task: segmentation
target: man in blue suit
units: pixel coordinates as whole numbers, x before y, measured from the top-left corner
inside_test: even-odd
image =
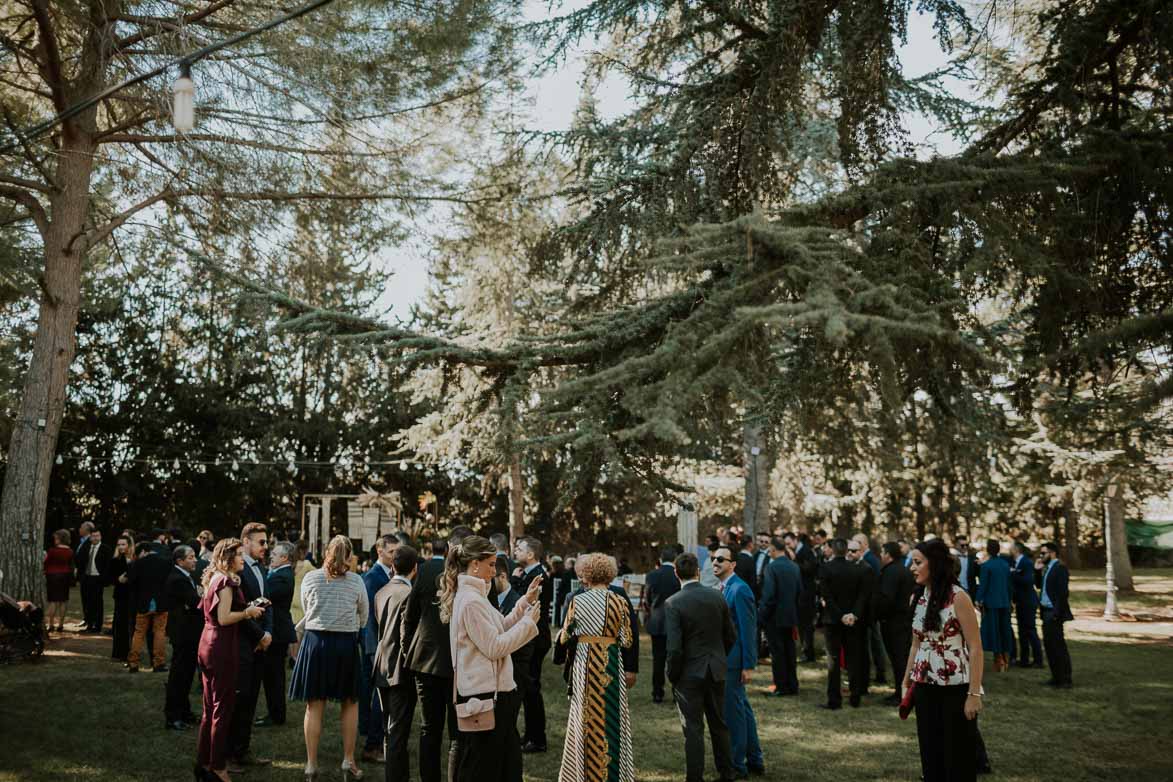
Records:
[[[1069,603],[1069,573],[1067,567],[1060,561],[1058,545],[1048,541],[1040,548],[1040,559],[1035,565],[1035,578],[1040,590],[1040,599],[1043,633],[1043,643],[1053,678],[1045,683],[1051,687],[1072,688],[1072,666],[1064,635],[1064,623],[1073,619]]]
[[[1000,556],[1000,542],[991,538],[987,543],[987,558],[979,570],[979,584],[975,601],[982,613],[981,628],[982,647],[994,655],[994,672],[1004,671],[1009,668],[1009,659],[1013,643],[1010,615],[1012,586],[1009,563]]]
[[[764,628],[769,646],[775,697],[798,695],[796,640],[799,619],[799,598],[803,591],[803,578],[799,566],[786,555],[786,542],[783,538],[773,537],[769,546],[770,562],[762,573],[761,623]]]
[[[1042,668],[1044,664],[1041,643],[1036,624],[1038,597],[1035,590],[1034,563],[1025,544],[1016,541],[1013,546],[1014,556],[1011,573],[1019,646],[1017,666]]]
[[[736,641],[727,654],[727,666],[724,705],[724,716],[729,729],[731,749],[731,764],[736,778],[745,778],[748,774],[765,775],[764,759],[758,735],[756,718],[747,698],[745,688],[757,663],[757,625],[754,593],[751,587],[733,571],[737,563],[729,548],[721,547],[716,550],[712,559],[714,572],[721,584],[720,588],[728,606],[736,634]]]
[[[360,680],[359,719],[359,732],[366,737],[361,759],[370,762],[383,762],[384,729],[380,702],[376,695],[377,691],[373,684],[374,660],[377,652],[380,638],[376,613],[372,609],[368,614],[368,620],[360,634],[362,650],[362,668]],[[394,554],[399,545],[398,537],[389,534],[381,537],[376,543],[377,560],[363,577],[368,599],[368,605],[373,606],[378,592],[389,583],[393,575]]]
[[[662,548],[660,554],[660,567],[648,573],[645,580],[645,587],[642,603],[645,615],[645,623],[652,642],[653,669],[652,674],[652,692],[653,702],[658,704],[663,702],[665,693],[665,675],[667,656],[667,635],[665,611],[665,604],[668,599],[679,591],[680,587],[673,565],[676,554],[675,546],[668,545]]]

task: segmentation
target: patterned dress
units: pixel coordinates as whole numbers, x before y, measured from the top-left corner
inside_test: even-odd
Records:
[[[571,599],[560,638],[563,645],[573,639],[578,642],[570,675],[571,701],[559,782],[632,782],[634,778],[627,690],[620,647],[630,647],[632,639],[628,605],[620,596],[602,587],[589,589]]]
[[[949,685],[969,683],[969,650],[965,642],[961,625],[956,615],[954,601],[957,594],[963,590],[955,584],[941,611],[939,630],[924,630],[928,596],[927,590],[917,601],[912,626],[914,637],[918,642],[916,654],[910,677],[912,681],[920,684]]]

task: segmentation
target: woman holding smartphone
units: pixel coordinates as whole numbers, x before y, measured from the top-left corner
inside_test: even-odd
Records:
[[[912,643],[904,679],[905,692],[915,683],[914,699],[923,778],[925,782],[969,782],[976,779],[977,733],[976,718],[982,709],[983,652],[976,610],[967,593],[957,584],[952,557],[941,539],[919,543],[912,553],[911,569],[917,584]]]

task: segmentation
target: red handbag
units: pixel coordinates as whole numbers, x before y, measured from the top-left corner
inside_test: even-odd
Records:
[[[902,720],[906,720],[914,707],[915,693],[916,683],[910,683],[898,707],[899,715]]]

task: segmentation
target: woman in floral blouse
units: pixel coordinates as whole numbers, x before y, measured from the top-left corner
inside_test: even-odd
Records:
[[[967,593],[957,584],[953,559],[944,543],[936,539],[918,544],[912,554],[911,569],[917,584],[912,643],[904,683],[905,691],[915,682],[914,698],[923,778],[925,782],[969,782],[976,779],[977,731],[976,718],[982,707],[983,654],[977,613]]]

